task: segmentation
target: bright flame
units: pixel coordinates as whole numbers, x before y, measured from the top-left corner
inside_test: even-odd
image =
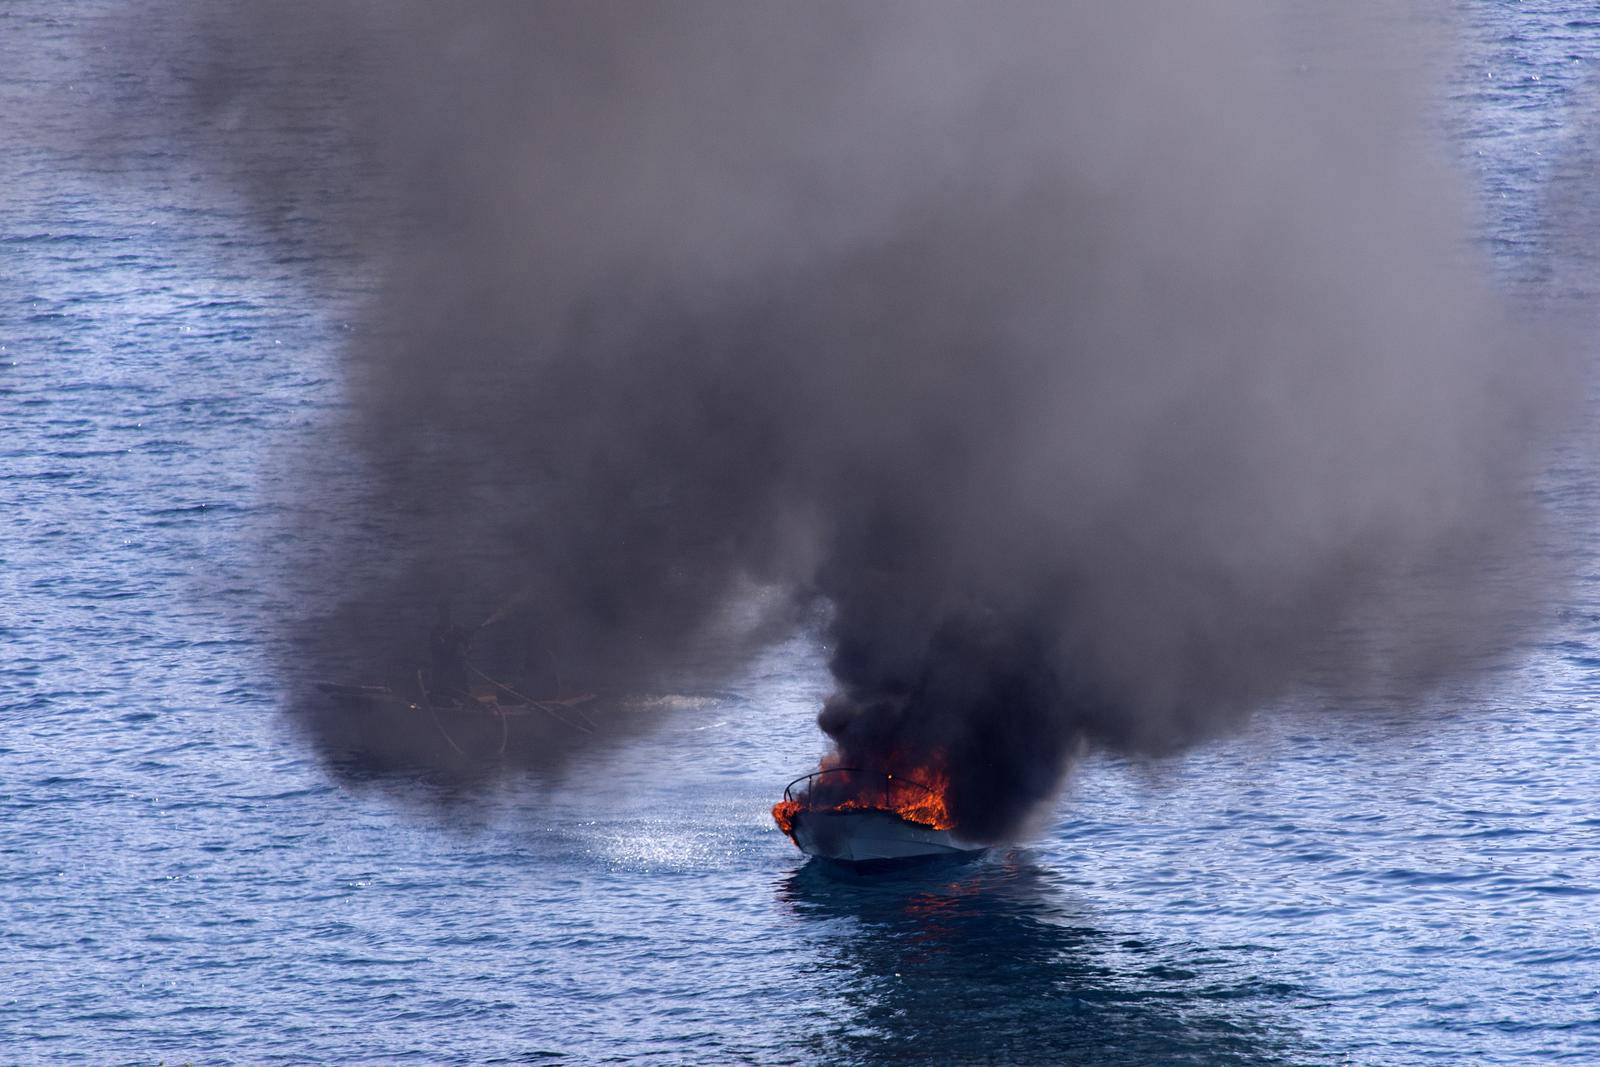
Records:
[[[840,767],[837,754],[824,758],[820,770],[805,792],[793,796],[787,795],[772,807],[772,815],[779,828],[793,840],[794,819],[803,812],[885,811],[914,824],[942,830],[954,827],[946,802],[949,778],[937,761],[930,761],[930,765],[915,767],[904,773],[882,773]]]
[[[803,801],[784,799],[776,803],[772,809],[772,817],[783,833],[793,838],[794,817],[803,809]]]

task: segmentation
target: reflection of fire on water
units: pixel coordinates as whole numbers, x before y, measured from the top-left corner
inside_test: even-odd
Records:
[[[772,807],[772,815],[779,828],[793,840],[796,817],[802,813],[885,812],[910,823],[936,830],[948,830],[954,826],[946,805],[948,775],[936,765],[919,767],[906,774],[833,766],[825,758],[823,768],[790,784],[781,800]]]

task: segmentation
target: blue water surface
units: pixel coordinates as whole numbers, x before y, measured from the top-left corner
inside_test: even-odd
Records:
[[[777,791],[821,751],[813,715],[829,685],[817,641],[805,634],[769,651],[721,689],[650,695],[656,727],[640,738],[587,747],[558,777],[501,776],[481,785],[330,769],[286,716],[273,621],[297,611],[288,481],[340,413],[339,351],[368,278],[310,216],[261,232],[231,188],[201,171],[192,145],[134,128],[113,161],[81,132],[132,100],[161,98],[160,71],[113,72],[82,60],[112,7],[9,0],[0,9],[0,963],[0,1060],[7,1062],[989,1062],[1123,1064],[1600,1062],[1600,755],[1593,681],[1600,663],[1600,561],[1588,557],[1556,633],[1495,685],[1441,696],[1437,714],[1292,706],[1260,717],[1243,733],[1161,763],[1090,755],[1030,842],[961,866],[861,879],[806,865],[766,814]],[[1557,297],[1586,286],[1583,254],[1551,232],[1558,179],[1587,133],[1590,70],[1600,56],[1600,11],[1589,2],[1465,3],[1466,44],[1441,98],[1441,123],[1482,206],[1481,235],[1506,283]],[[1575,529],[1590,520],[1594,478],[1581,440],[1553,458],[1545,499]],[[338,507],[338,462],[329,458],[329,509]]]

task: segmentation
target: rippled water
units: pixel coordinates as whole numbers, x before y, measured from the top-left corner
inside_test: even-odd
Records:
[[[291,220],[268,240],[243,223],[241,205],[192,168],[185,147],[150,135],[114,166],[80,135],[150,75],[84,77],[78,54],[100,8],[13,0],[0,10],[0,594],[4,676],[0,678],[0,1032],[6,1061],[603,1061],[1245,1063],[1600,1062],[1600,768],[1591,680],[1600,661],[1600,608],[1593,557],[1555,636],[1508,676],[1443,697],[1435,716],[1293,707],[1177,760],[1149,765],[1092,757],[1032,842],[968,865],[865,880],[805,865],[766,815],[777,788],[816,756],[815,707],[827,685],[818,650],[805,638],[773,650],[722,691],[661,695],[649,705],[661,721],[645,740],[590,751],[557,782],[507,778],[483,793],[425,780],[329,773],[285,720],[263,619],[298,607],[274,551],[283,544],[285,458],[326,425],[340,402],[335,360],[347,298],[364,284],[354,261],[307,260],[314,220]],[[1484,208],[1483,232],[1509,285],[1584,290],[1584,256],[1551,233],[1551,178],[1574,156],[1600,25],[1587,3],[1468,4],[1469,42],[1442,112]],[[1554,458],[1546,497],[1572,526],[1588,524],[1594,478],[1576,446]]]

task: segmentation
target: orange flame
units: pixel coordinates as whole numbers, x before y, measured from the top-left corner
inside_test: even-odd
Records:
[[[803,807],[802,801],[796,800],[783,799],[774,804],[772,810],[772,817],[780,829],[784,834],[793,838],[793,829],[795,816],[799,814]]]
[[[902,774],[855,771],[843,768],[836,753],[822,760],[820,772],[837,771],[839,777],[813,784],[808,792],[795,797],[787,796],[772,806],[772,815],[779,828],[793,840],[794,819],[803,812],[885,811],[909,822],[940,830],[953,828],[954,824],[947,807],[948,776],[935,760]]]

